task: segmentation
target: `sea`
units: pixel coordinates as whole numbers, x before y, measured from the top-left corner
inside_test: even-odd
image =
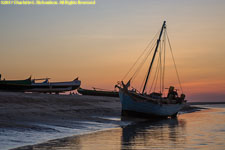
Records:
[[[55,150],[151,150],[149,149],[158,150],[164,149],[187,150],[200,150],[198,149],[207,150],[205,149],[214,150],[225,150],[225,104],[221,104],[219,105],[199,105],[198,107],[207,108],[197,112],[179,114],[176,119],[152,120],[132,120],[132,118],[122,118],[118,117],[112,118],[107,118],[120,122],[120,124],[116,125],[114,124],[105,126],[104,124],[89,124],[90,130],[85,130],[80,129],[78,134],[72,137],[72,132],[68,132],[71,134],[67,137],[58,139],[57,135],[58,133],[50,133],[39,131],[32,131],[32,133],[28,131],[23,131],[25,133],[13,138],[13,132],[22,133],[22,131],[7,131],[0,131],[0,150],[14,148],[17,141],[20,145],[29,145],[31,146],[16,148],[20,150],[24,149],[25,150],[33,149],[42,150],[48,149]],[[56,139],[47,141],[49,135],[55,135]],[[40,144],[31,145],[29,144],[35,143],[42,143]],[[41,142],[40,137],[45,140]]]

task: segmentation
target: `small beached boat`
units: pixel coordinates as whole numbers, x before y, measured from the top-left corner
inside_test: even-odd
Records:
[[[1,74],[0,77],[0,90],[5,91],[24,92],[30,92],[49,93],[60,93],[74,90],[80,87],[81,81],[77,78],[72,81],[64,82],[49,82],[49,78],[37,79],[31,79],[31,77],[27,78],[29,79],[21,80],[4,80],[6,79],[1,80]],[[37,80],[45,80],[45,81],[40,83],[36,83]]]
[[[119,97],[119,93],[117,91],[113,91],[101,90],[96,90],[96,88],[93,88],[93,90],[83,89],[84,88],[80,88],[76,90],[78,91],[78,92],[83,95],[87,95],[98,96],[102,96],[115,97]]]
[[[28,78],[24,80],[4,80],[6,79],[1,80],[1,73],[0,75],[0,90],[7,91],[24,91],[31,88],[31,84],[32,82],[31,77]]]
[[[122,106],[122,115],[128,115],[132,114],[139,115],[141,114],[145,116],[152,117],[176,117],[178,113],[186,103],[185,99],[185,95],[182,93],[179,97],[176,89],[172,86],[170,86],[167,95],[164,91],[165,62],[165,48],[164,43],[161,43],[161,38],[163,35],[163,42],[165,42],[166,37],[168,38],[166,32],[166,20],[164,22],[158,36],[158,39],[154,40],[156,41],[153,45],[152,49],[149,47],[149,51],[148,56],[154,48],[155,49],[148,70],[147,74],[144,81],[142,85],[143,85],[142,92],[138,92],[135,88],[130,89],[130,85],[134,77],[134,74],[131,78],[125,85],[123,81],[117,83],[116,87],[119,88],[119,93],[120,99]],[[155,80],[160,79],[160,86],[159,84],[160,91],[156,92],[154,91],[149,93],[145,91],[149,80],[149,76],[151,73],[155,58],[158,53],[158,62],[155,68],[155,74],[151,75],[154,79],[152,81],[151,87],[155,85],[158,81]],[[176,72],[180,86],[182,92],[181,85],[174,59],[172,52],[172,49],[170,49],[174,63]],[[169,38],[168,42],[170,46]],[[164,59],[162,57],[164,53]],[[158,50],[160,46],[160,51]],[[138,72],[136,70],[135,74]],[[150,92],[151,90],[153,88],[150,88]]]
[[[49,82],[49,78],[46,78],[44,82],[40,83],[36,83],[35,80],[44,80],[42,79],[34,79],[31,85],[31,88],[25,91],[27,92],[31,92],[48,93],[60,93],[68,91],[71,91],[76,89],[80,87],[81,81],[77,78],[72,81],[64,82]]]

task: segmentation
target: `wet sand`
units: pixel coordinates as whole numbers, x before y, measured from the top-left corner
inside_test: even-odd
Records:
[[[93,96],[71,95],[53,95],[49,94],[29,93],[0,92],[0,129],[7,129],[19,131],[22,133],[27,131],[31,131],[52,133],[53,136],[46,138],[41,139],[41,137],[36,140],[34,139],[30,144],[26,141],[19,144],[5,146],[5,148],[14,148],[20,146],[34,144],[42,142],[49,140],[77,134],[83,134],[83,129],[87,128],[89,123],[89,127],[85,131],[93,132],[94,131],[108,128],[112,128],[117,126],[121,126],[125,123],[120,121],[121,107],[119,100],[119,98],[103,97]],[[200,109],[188,106],[183,110],[188,111],[194,111]],[[58,132],[63,133],[65,129],[72,131],[68,134],[68,132],[54,137],[54,134]],[[62,130],[58,130],[59,127],[64,129]],[[77,130],[73,133],[72,129]]]
[[[114,125],[120,124],[120,121],[114,120],[109,118],[114,118],[120,116],[120,107],[119,98],[99,97],[88,96],[74,95],[56,95],[33,93],[22,93],[4,92],[0,92],[0,149],[16,148],[15,147],[43,142],[47,140],[78,134],[94,131],[103,128],[114,127]],[[41,137],[42,134],[47,137]],[[23,140],[20,139],[21,136]],[[37,135],[37,137],[33,137]]]
[[[18,148],[17,150],[84,150],[126,150],[157,149],[171,149],[180,150],[201,149],[199,150],[212,149],[223,150],[225,145],[224,140],[224,134],[225,128],[224,123],[225,115],[225,104],[223,107],[217,108],[213,106],[213,108],[203,110],[191,113],[182,114],[178,118],[153,121],[149,121],[135,122],[131,124],[126,126],[108,130],[103,131],[95,132],[88,134],[80,135],[53,140],[43,143],[35,145],[22,147]]]
[[[101,121],[102,119],[97,118],[93,116],[120,116],[120,107],[119,98],[99,97],[88,96],[74,95],[53,95],[49,94],[27,93],[18,93],[4,92],[0,92],[0,114],[1,122],[0,127],[14,126],[18,122],[22,122],[26,121],[33,122],[42,122],[52,124],[59,124],[63,123],[69,126],[69,120],[74,121],[88,120],[89,121]]]

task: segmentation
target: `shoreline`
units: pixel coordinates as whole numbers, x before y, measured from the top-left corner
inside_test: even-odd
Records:
[[[120,115],[121,109],[120,102],[119,98],[111,97],[90,96],[76,95],[57,95],[34,93],[22,93],[4,92],[0,92],[0,129],[6,130],[6,134],[8,130],[18,132],[16,136],[18,136],[25,133],[24,141],[16,141],[16,137],[10,140],[15,142],[8,146],[2,147],[8,149],[19,149],[27,145],[31,146],[40,144],[48,142],[52,140],[59,140],[59,139],[83,135],[84,134],[90,134],[94,132],[99,132],[103,130],[106,130],[128,125],[132,121],[125,122],[120,120]],[[185,113],[198,111],[204,109],[204,108],[187,105],[187,107],[182,111]],[[47,137],[44,138],[36,137],[31,140],[26,141],[26,132],[29,137],[30,132],[34,132],[32,136],[41,136],[42,133],[45,133]],[[141,121],[139,120],[132,120],[135,121]],[[0,135],[0,139],[2,138]]]
[[[119,125],[122,125],[120,121],[116,119],[120,117],[120,105],[119,98],[99,97],[76,95],[57,95],[34,93],[22,93],[4,92],[0,92],[0,141],[1,149],[10,149],[32,144],[42,143],[52,139],[61,138],[78,134],[87,133],[105,128],[113,128]],[[44,134],[44,137],[41,136]]]

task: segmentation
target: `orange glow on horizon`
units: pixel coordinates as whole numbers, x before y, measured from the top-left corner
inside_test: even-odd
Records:
[[[100,88],[113,90],[115,84],[120,81],[149,42],[160,29],[163,21],[167,20],[167,29],[170,40],[184,91],[189,99],[195,99],[195,95],[209,93],[219,95],[217,99],[224,99],[225,91],[224,87],[225,73],[225,62],[224,58],[225,54],[225,19],[225,1],[217,1],[219,2],[201,0],[195,2],[182,0],[180,1],[167,1],[163,2],[159,1],[147,1],[140,3],[131,0],[127,6],[126,2],[118,3],[111,1],[99,1],[95,6],[62,8],[50,7],[52,8],[43,7],[21,8],[1,7],[0,12],[0,70],[3,78],[8,79],[25,79],[31,75],[35,78],[49,77],[53,81],[70,81],[77,77],[81,80],[81,87],[88,88],[96,87]],[[166,68],[167,87],[170,85],[178,86],[174,71],[172,68],[171,57],[167,59],[169,63]],[[140,86],[148,67],[148,62],[135,81],[134,86]],[[198,101],[206,99],[202,98]]]

